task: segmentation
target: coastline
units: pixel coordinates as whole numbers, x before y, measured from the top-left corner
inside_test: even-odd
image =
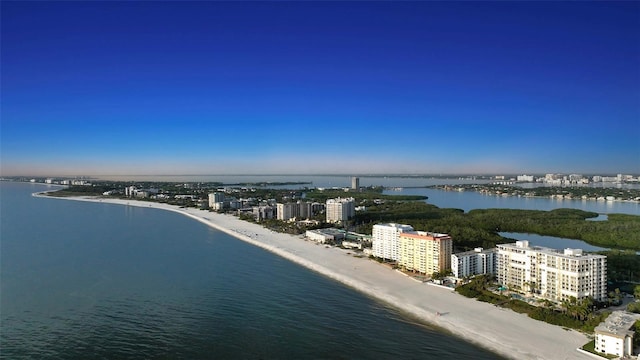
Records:
[[[418,282],[365,257],[359,258],[353,256],[351,252],[336,248],[328,248],[310,241],[304,241],[298,236],[273,232],[259,225],[241,220],[232,215],[225,215],[192,208],[181,208],[177,206],[145,201],[87,197],[50,197],[43,192],[32,194],[37,197],[104,203],[159,209],[176,212],[194,219],[245,242],[252,244],[337,281],[371,297],[375,298],[411,315],[423,322],[434,325],[458,337],[506,357],[516,359],[590,359],[591,357],[575,350],[589,341],[588,336],[573,330],[566,330],[493,305],[466,298],[450,290]]]

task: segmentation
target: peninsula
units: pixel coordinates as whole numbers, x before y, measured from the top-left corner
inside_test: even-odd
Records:
[[[426,323],[432,324],[464,339],[509,358],[518,359],[588,359],[592,357],[576,350],[590,340],[582,333],[531,319],[524,315],[485,303],[466,298],[447,288],[417,281],[388,267],[338,248],[322,246],[295,235],[278,233],[259,225],[242,220],[232,215],[218,213],[154,202],[86,196],[71,196],[63,199],[144,207],[176,212],[189,217],[241,240],[262,248],[344,284],[403,311],[408,315]]]

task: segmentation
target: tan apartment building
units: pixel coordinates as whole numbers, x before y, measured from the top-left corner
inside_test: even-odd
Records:
[[[398,265],[409,271],[413,271],[429,275],[438,272],[443,272],[451,269],[452,239],[449,235],[445,234],[419,231],[413,232],[401,232],[399,235],[399,254]]]

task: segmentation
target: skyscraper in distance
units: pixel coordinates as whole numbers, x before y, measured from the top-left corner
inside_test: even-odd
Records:
[[[354,190],[359,190],[360,185],[359,184],[359,177],[352,177],[351,180],[351,189]]]

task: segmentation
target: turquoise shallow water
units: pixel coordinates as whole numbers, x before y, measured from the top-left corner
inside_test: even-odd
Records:
[[[0,321],[0,357],[4,359],[229,359],[379,359],[400,357],[411,359],[496,359],[497,355],[419,323],[401,313],[340,284],[183,216],[160,210],[32,197],[30,193],[46,189],[43,185],[0,182]]]

